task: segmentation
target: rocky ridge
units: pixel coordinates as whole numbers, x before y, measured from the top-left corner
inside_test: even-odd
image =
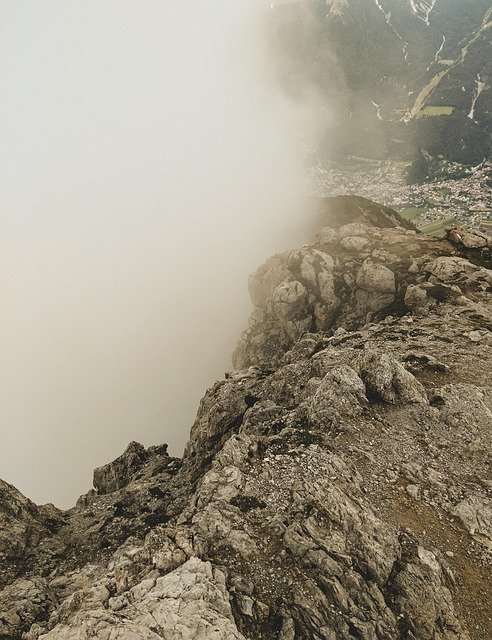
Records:
[[[208,390],[201,403],[183,459],[170,458],[164,445],[147,449],[132,442],[120,458],[94,472],[94,488],[65,513],[49,505],[36,506],[7,483],[0,483],[0,639],[225,639],[485,640],[492,637],[490,570],[492,543],[492,509],[490,467],[492,414],[491,373],[490,242],[472,230],[453,230],[446,241],[427,237],[406,225],[393,211],[360,198],[337,198],[318,201],[318,224],[313,244],[273,257],[250,278],[253,314],[234,354],[235,370]]]

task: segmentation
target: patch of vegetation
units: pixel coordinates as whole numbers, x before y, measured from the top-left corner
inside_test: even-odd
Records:
[[[426,106],[419,112],[419,116],[429,117],[436,116],[448,116],[453,114],[455,108],[451,106]]]
[[[436,158],[441,155],[448,161],[466,165],[475,166],[490,156],[491,148],[489,135],[484,135],[483,127],[474,122],[464,114],[455,110],[451,115],[435,115],[431,117],[422,117],[416,118],[409,123],[415,141],[417,153],[419,148],[424,149],[429,156]]]
[[[416,154],[412,163],[405,174],[405,180],[406,184],[421,184],[432,180],[432,178],[435,166],[435,162],[431,155],[427,153],[424,149],[420,148]]]
[[[447,219],[435,221],[427,225],[422,226],[421,230],[427,234],[437,237],[444,237],[446,230],[454,225],[456,222],[455,218],[447,218]]]
[[[411,221],[423,213],[424,213],[428,210],[427,209],[423,207],[408,207],[406,208],[400,212],[400,215],[404,218]]]

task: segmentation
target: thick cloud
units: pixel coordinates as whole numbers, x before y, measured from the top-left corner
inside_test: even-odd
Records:
[[[268,255],[294,242],[298,178],[292,140],[298,117],[275,89],[267,68],[260,20],[269,3],[241,0],[186,2],[179,0],[47,0],[43,2],[4,0],[0,8],[0,77],[4,96],[0,105],[1,264],[0,341],[0,475],[36,501],[68,506],[91,485],[91,469],[118,455],[132,438],[147,444],[168,441],[174,454],[180,453],[204,389],[230,367],[229,356],[247,315],[246,275]]]

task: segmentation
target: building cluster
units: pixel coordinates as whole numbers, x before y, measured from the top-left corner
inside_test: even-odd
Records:
[[[458,223],[462,224],[492,226],[492,162],[485,162],[475,168],[448,163],[445,173],[447,179],[441,178],[423,184],[407,185],[404,178],[408,167],[408,163],[387,161],[381,162],[371,161],[353,157],[345,164],[332,164],[326,167],[319,165],[310,168],[307,175],[308,188],[312,194],[323,196],[348,195],[359,195],[392,207],[425,231],[428,226],[432,231],[441,220],[443,228]]]

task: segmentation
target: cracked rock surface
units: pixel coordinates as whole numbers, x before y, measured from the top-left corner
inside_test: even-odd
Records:
[[[155,639],[210,640],[489,640],[492,636],[491,567],[492,551],[492,511],[490,465],[492,446],[492,372],[490,289],[492,273],[487,269],[487,239],[467,229],[440,241],[410,230],[393,211],[357,197],[321,202],[320,223],[313,244],[272,258],[250,278],[253,316],[235,351],[235,370],[208,390],[201,402],[183,459],[170,458],[164,445],[147,449],[133,442],[119,458],[94,472],[94,488],[65,513],[50,505],[36,506],[7,483],[0,484],[0,638],[15,640]]]

